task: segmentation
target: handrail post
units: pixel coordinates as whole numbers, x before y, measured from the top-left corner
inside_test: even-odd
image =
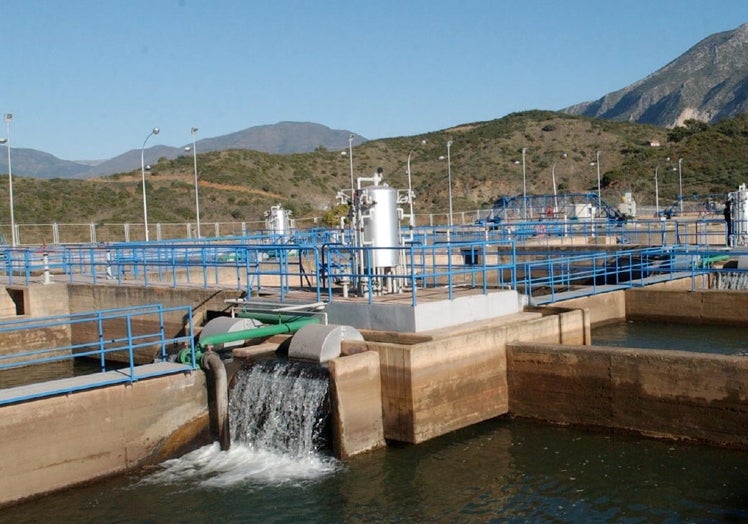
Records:
[[[129,383],[131,383],[135,380],[134,373],[134,353],[133,344],[132,321],[131,314],[127,314],[125,318],[126,320],[126,329],[128,345],[129,366],[130,374],[129,379]]]
[[[97,324],[99,344],[101,370],[103,373],[106,369],[105,346],[104,343],[104,333],[102,313],[98,311],[96,316],[97,320]]]

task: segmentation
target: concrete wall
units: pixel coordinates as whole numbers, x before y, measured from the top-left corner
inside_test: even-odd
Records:
[[[224,303],[225,299],[237,298],[241,297],[241,292],[233,290],[179,288],[143,287],[104,285],[70,284],[68,288],[68,297],[71,313],[92,311],[139,305],[160,304],[166,307],[187,306],[193,309],[193,325],[197,328],[202,325],[208,310],[225,311],[229,307]],[[98,341],[97,326],[95,322],[72,325],[71,339],[73,344],[83,344],[93,341]],[[186,324],[184,313],[178,311],[165,314],[164,329],[167,337],[173,337],[183,333]],[[160,327],[158,315],[135,317],[132,326],[133,335],[158,332]],[[157,345],[137,349],[135,353],[136,364],[142,364],[152,362],[160,349]],[[126,336],[126,323],[122,320],[115,320],[107,323],[106,328],[110,338]],[[109,358],[128,362],[129,356],[123,352],[119,357],[115,354],[110,354]]]
[[[0,419],[0,433],[3,437],[0,446],[0,506],[29,497],[126,471],[149,462],[157,462],[171,455],[196,439],[209,441],[207,434],[208,420],[205,375],[200,371],[143,380],[131,384],[85,391],[2,407]]]
[[[748,449],[748,359],[740,357],[672,351],[537,344],[510,344],[507,349],[509,411],[516,415],[567,424],[576,424],[628,430],[645,435],[684,439],[725,446]]]
[[[554,307],[561,307],[571,309],[582,309],[588,311],[589,321],[590,325],[594,326],[617,321],[625,320],[626,316],[626,296],[624,290],[616,291],[561,301],[554,303]]]
[[[646,288],[626,290],[626,318],[633,320],[642,320],[705,324],[731,325],[744,326],[748,324],[748,293],[737,291],[705,290],[693,291],[669,291],[653,290]]]
[[[489,319],[516,313],[521,310],[518,294],[513,290],[494,290],[486,294],[477,293],[455,297],[451,300],[421,300],[414,307],[408,302],[396,303],[392,301],[369,304],[365,302],[335,301],[327,305],[329,323],[352,326],[359,329],[406,332],[420,332],[433,330],[445,326],[450,326]]]
[[[15,303],[18,298],[18,289],[10,289],[6,287],[0,287],[0,318],[11,318],[23,313],[22,310],[22,294],[21,297],[21,303],[20,307],[21,311],[19,312],[19,304]]]
[[[229,307],[224,303],[225,299],[242,297],[242,292],[235,290],[195,288],[152,287],[104,285],[71,284],[67,286],[71,313],[149,304],[161,304],[166,307],[179,306],[191,306],[193,310],[193,317],[197,323],[202,322],[205,312],[209,309],[220,311],[225,311]]]
[[[24,287],[24,314],[34,318],[47,316],[64,315],[71,313],[70,303],[68,297],[67,284],[51,284],[49,285],[33,285]]]
[[[381,447],[385,445],[382,417],[382,404],[379,355],[373,351],[366,351],[352,355],[339,357],[328,362],[331,381],[334,436],[333,441],[334,455],[343,459]]]
[[[53,284],[14,287],[14,293],[22,293],[24,317],[31,318],[65,315],[138,305],[161,304],[165,307],[180,306],[189,306],[193,308],[193,323],[195,327],[201,326],[208,310],[225,311],[227,307],[224,299],[241,297],[241,292],[233,290],[170,288],[75,284]],[[0,344],[0,354],[11,354],[35,350],[91,343],[99,344],[97,322],[88,322],[55,326],[43,329],[3,334]],[[132,325],[133,335],[158,332],[160,328],[158,314],[145,317],[136,318]],[[183,332],[187,322],[181,312],[166,314],[164,326],[167,337],[173,337]],[[123,319],[105,322],[106,338],[111,339],[126,336],[126,325]],[[136,350],[136,363],[143,364],[152,362],[160,348],[155,346]],[[124,352],[118,358],[112,354],[110,358],[127,362],[130,357]]]
[[[506,363],[505,346],[508,341],[540,340],[558,343],[561,339],[581,341],[585,335],[579,333],[573,338],[570,326],[584,326],[584,317],[581,311],[568,311],[561,322],[558,316],[537,312],[521,313],[496,319],[440,329],[414,335],[375,333],[363,332],[368,348],[379,353],[382,381],[382,404],[384,415],[384,432],[387,439],[413,443],[418,443],[482,421],[507,413],[509,400],[506,377]]]
[[[45,286],[13,286],[12,292],[20,302],[23,315],[16,315],[16,304],[5,289],[3,293],[13,305],[13,316],[5,320],[21,320],[28,318],[63,315],[69,314],[69,303],[67,297],[67,290],[65,284],[54,284]],[[0,355],[10,355],[45,349],[70,346],[71,340],[71,325],[65,324],[45,328],[16,331],[4,333],[0,336]],[[41,358],[64,356],[59,352],[44,352],[35,355],[2,360],[4,364]]]

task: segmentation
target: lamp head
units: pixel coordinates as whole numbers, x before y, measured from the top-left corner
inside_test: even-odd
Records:
[[[152,131],[153,134],[155,135],[159,134],[160,130],[158,129],[160,128],[154,127]]]
[[[198,128],[196,127],[192,127],[190,132],[193,136],[194,135],[198,132]]]

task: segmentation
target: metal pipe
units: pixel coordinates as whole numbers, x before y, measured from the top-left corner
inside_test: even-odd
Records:
[[[226,370],[224,365],[219,355],[212,351],[207,351],[201,359],[201,367],[205,371],[208,380],[210,403],[211,408],[209,413],[211,430],[217,437],[221,448],[224,452],[230,448],[230,430],[228,414],[228,384]]]
[[[239,331],[212,335],[204,337],[198,344],[199,349],[203,349],[209,346],[250,339],[270,336],[285,333],[294,333],[307,324],[320,323],[319,319],[315,317],[308,317],[289,322],[263,326]]]
[[[289,323],[304,318],[309,318],[311,317],[297,314],[286,314],[270,312],[261,312],[241,311],[236,313],[236,318],[248,318],[256,320],[264,324],[272,324]]]

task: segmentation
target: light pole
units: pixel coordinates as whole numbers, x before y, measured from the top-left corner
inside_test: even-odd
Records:
[[[447,149],[448,175],[448,185],[449,195],[448,193],[449,201],[449,216],[448,225],[452,228],[453,222],[453,217],[452,194],[451,166],[451,157],[450,150],[453,142],[450,140],[446,143]]]
[[[11,227],[11,244],[13,248],[17,247],[17,239],[14,215],[14,208],[11,161],[11,143],[10,124],[13,118],[13,114],[7,112],[4,116],[7,132],[7,137],[3,141],[7,146],[8,172],[9,202],[10,210],[9,208]]]
[[[655,174],[655,189],[656,211],[656,217],[660,218],[659,205],[659,191],[658,178],[659,160],[656,165]],[[664,161],[669,163],[672,159],[669,157],[665,157]],[[673,172],[675,169],[673,167]]]
[[[151,136],[159,133],[161,131],[159,129],[154,127],[144,141],[141,150],[141,161],[142,183],[143,206],[144,218],[145,237],[145,241],[148,242],[149,240],[148,217],[147,209],[146,190],[145,169],[144,154],[145,146],[148,140]]]
[[[419,146],[415,146],[410,152],[407,158],[407,167],[408,189],[409,216],[409,229],[413,230],[415,223],[414,224],[413,206],[413,198],[411,178],[411,164],[410,164],[412,155]],[[426,145],[426,140],[424,138],[419,145]]]
[[[354,182],[353,159],[352,148],[352,144],[354,139],[354,135],[350,133],[349,138],[349,152],[350,172],[351,194],[351,200],[355,196],[353,195],[355,190]]]
[[[598,209],[597,212],[599,216],[602,207],[601,192],[601,188],[600,165],[600,153],[599,149],[596,153],[596,160],[597,182]]]
[[[441,161],[446,159],[448,163],[448,185],[449,197],[448,195],[449,203],[449,210],[448,225],[451,226],[453,225],[452,218],[452,195],[451,172],[451,162],[450,149],[452,144],[451,140],[447,142],[447,156],[441,155],[437,158]]]
[[[655,171],[655,188],[656,210],[656,218],[660,218],[659,205],[659,196],[658,175],[658,171],[659,165],[657,165]]]
[[[521,152],[522,154],[522,163],[523,185],[523,220],[526,221],[527,219],[527,195],[526,172],[526,164],[525,157],[527,148],[522,148]]]
[[[558,211],[557,190],[557,188],[555,174],[556,163],[555,162],[552,166],[552,183],[553,187],[554,203],[554,214],[559,212]]]
[[[683,214],[683,200],[682,177],[682,164],[683,158],[679,158],[678,161],[679,188],[679,203],[681,217]]]
[[[192,127],[190,132],[192,136],[192,147],[188,146],[184,148],[186,152],[191,149],[193,153],[194,173],[195,197],[196,219],[196,235],[199,240],[201,237],[200,209],[199,204],[199,194],[198,177],[196,153],[196,148],[195,137],[198,131],[198,128]]]
[[[554,218],[558,211],[557,188],[555,173],[556,163],[554,162],[552,166],[552,180],[554,200]],[[560,156],[561,159],[566,159],[568,155],[564,151]]]

